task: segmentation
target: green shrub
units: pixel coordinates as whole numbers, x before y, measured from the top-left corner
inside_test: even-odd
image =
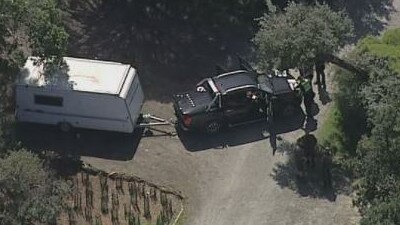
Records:
[[[52,224],[64,206],[64,197],[69,191],[69,185],[63,181],[55,178],[52,173],[45,169],[43,161],[36,155],[25,150],[12,151],[6,156],[0,159],[0,207],[1,215],[0,224],[14,225],[27,224]]]
[[[389,30],[384,33],[382,40],[383,43],[390,45],[400,45],[400,30],[398,27],[397,29]]]
[[[393,29],[385,32],[382,38],[374,37],[370,36],[365,38],[359,42],[357,48],[360,52],[370,54],[382,58],[388,58],[391,64],[392,69],[400,73],[400,29]]]
[[[396,197],[389,201],[380,203],[372,207],[368,210],[364,216],[364,217],[360,222],[361,225],[396,225],[400,224],[400,198]]]

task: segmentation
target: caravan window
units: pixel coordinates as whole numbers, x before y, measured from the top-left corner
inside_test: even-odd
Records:
[[[61,97],[50,96],[40,95],[36,95],[35,94],[34,99],[35,104],[45,105],[54,106],[63,106],[63,98]]]

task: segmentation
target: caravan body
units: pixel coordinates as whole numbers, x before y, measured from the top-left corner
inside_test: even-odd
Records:
[[[16,117],[18,121],[83,128],[113,131],[129,133],[133,131],[140,113],[144,99],[143,93],[136,70],[132,66],[124,64],[104,61],[64,57],[67,67],[67,72],[68,76],[66,82],[60,82],[54,79],[62,79],[62,76],[54,76],[53,79],[45,79],[43,75],[43,66],[35,65],[34,58],[29,58],[21,72],[21,76],[18,81],[16,87]]]

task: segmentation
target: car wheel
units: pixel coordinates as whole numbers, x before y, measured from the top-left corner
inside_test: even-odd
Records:
[[[205,127],[206,132],[209,134],[214,134],[219,132],[222,127],[222,124],[220,122],[216,121],[210,121],[210,123],[209,121]]]
[[[72,129],[72,127],[70,123],[66,122],[62,122],[58,124],[58,127],[60,131],[67,133],[71,131]]]

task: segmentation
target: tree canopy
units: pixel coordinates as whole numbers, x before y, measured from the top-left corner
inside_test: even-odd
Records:
[[[400,156],[400,114],[399,110],[400,104],[400,75],[391,69],[389,61],[385,59],[379,59],[371,63],[375,67],[370,72],[368,80],[361,89],[361,100],[366,110],[367,120],[370,130],[361,140],[358,144],[357,152],[356,169],[357,174],[360,178],[358,187],[359,197],[356,202],[360,207],[365,209],[376,202],[385,201],[391,198],[400,191],[400,164],[399,160]]]
[[[60,64],[65,53],[68,36],[62,25],[61,15],[56,0],[0,0],[0,130],[0,225],[43,224],[54,224],[65,203],[63,199],[69,191],[69,187],[62,179],[57,179],[38,156],[25,150],[13,150],[6,153],[9,148],[14,148],[10,135],[10,119],[4,109],[13,104],[10,98],[13,94],[12,87],[17,69],[25,62],[27,56],[32,55],[39,57],[41,62],[46,60],[46,65]]]
[[[23,65],[27,57],[31,55],[39,57],[39,62],[46,62],[46,71],[62,63],[62,57],[66,51],[68,34],[64,29],[62,22],[61,14],[57,0],[0,0],[0,96],[0,112],[6,109],[11,109],[13,104],[12,98],[13,94],[12,84],[14,83],[18,68]]]
[[[382,38],[372,37],[374,36],[369,36],[361,40],[358,46],[357,50],[361,53],[367,53],[381,58],[385,58],[389,60],[391,69],[396,70],[394,71],[400,72],[400,29],[394,29],[388,31],[383,34]]]
[[[7,65],[12,66],[18,66],[23,63],[27,54],[29,54],[52,60],[59,58],[65,53],[68,36],[62,25],[62,21],[60,11],[55,0],[0,0],[0,58],[6,61]]]
[[[347,163],[354,172],[356,196],[354,202],[359,208],[363,215],[362,224],[399,224],[399,214],[400,170],[400,113],[399,109],[400,105],[400,61],[399,52],[400,48],[399,29],[386,31],[382,37],[367,37],[360,41],[348,56],[348,60],[357,66],[364,69],[367,73],[363,76],[353,75],[340,70],[337,77],[338,85],[335,101],[341,117],[338,123],[345,139],[344,142],[352,141],[355,145],[344,145],[348,148],[339,150],[345,152],[350,152]]]
[[[360,222],[361,225],[395,225],[400,224],[400,198],[397,196],[392,199],[391,199],[387,202],[383,202],[379,203],[368,210],[368,211],[364,217]]]
[[[300,68],[304,66],[312,66],[317,56],[335,53],[341,47],[352,37],[353,26],[350,20],[344,13],[332,11],[329,6],[324,4],[308,5],[294,3],[290,3],[283,11],[272,12],[263,16],[259,21],[260,29],[256,34],[254,40],[257,50],[260,68],[267,69],[274,67],[281,69],[294,68]]]
[[[68,193],[69,187],[66,183],[61,180],[55,179],[52,173],[47,170],[43,162],[36,155],[25,150],[13,151],[5,157],[0,159],[0,225],[42,224],[54,223],[65,202],[63,198]]]

